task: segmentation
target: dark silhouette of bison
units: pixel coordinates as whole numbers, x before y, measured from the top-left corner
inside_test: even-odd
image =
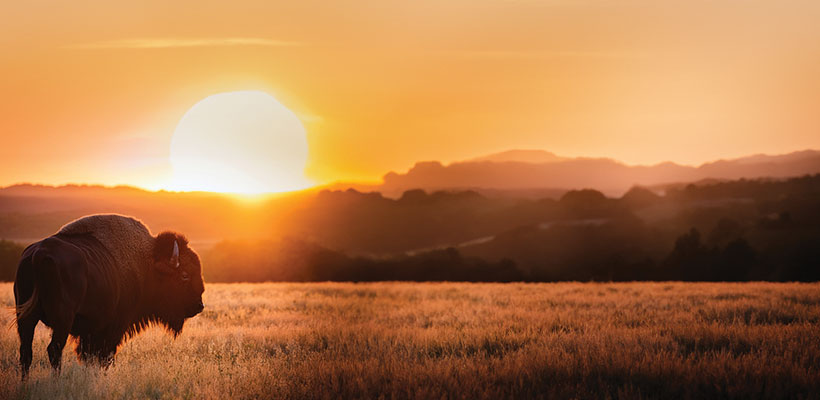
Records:
[[[154,237],[143,223],[133,218],[110,214],[86,216],[64,226],[55,234],[26,248],[19,263],[14,286],[17,328],[20,341],[20,359],[23,380],[27,376],[32,360],[32,340],[36,324],[41,321],[52,329],[52,338],[47,350],[51,366],[59,372],[63,349],[69,334],[78,338],[77,353],[83,362],[97,362],[105,367],[111,363],[119,345],[149,325],[157,323],[165,326],[175,337],[180,334],[185,320],[203,311],[202,295],[204,288],[199,257],[188,245],[187,239],[181,234],[165,231]]]

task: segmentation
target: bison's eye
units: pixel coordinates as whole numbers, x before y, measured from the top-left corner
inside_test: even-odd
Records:
[[[184,281],[188,281],[190,278],[189,274],[185,271],[182,271],[182,280]]]

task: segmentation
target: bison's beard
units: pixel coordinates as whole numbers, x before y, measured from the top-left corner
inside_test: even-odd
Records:
[[[168,319],[163,321],[163,323],[170,333],[176,338],[182,331],[184,323],[184,318],[174,318]]]
[[[180,317],[174,317],[160,316],[155,314],[141,318],[130,326],[130,327],[126,332],[127,337],[133,337],[141,331],[153,325],[159,325],[164,327],[176,338],[181,333],[185,319]]]

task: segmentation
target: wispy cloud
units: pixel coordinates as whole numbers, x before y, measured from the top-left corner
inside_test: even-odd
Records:
[[[283,47],[300,46],[304,43],[263,38],[249,37],[228,37],[226,38],[137,38],[95,42],[75,44],[64,46],[68,49],[152,49],[196,47],[237,46],[254,46]]]
[[[632,52],[606,51],[462,51],[455,54],[464,57],[499,59],[538,59],[561,58],[637,58],[645,56],[644,54]]]

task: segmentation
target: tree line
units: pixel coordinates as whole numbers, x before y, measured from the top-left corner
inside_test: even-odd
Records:
[[[609,198],[592,189],[570,191],[557,199],[526,200],[492,199],[471,191],[426,193],[420,190],[407,191],[398,199],[385,198],[378,193],[360,193],[352,190],[320,193],[293,212],[284,224],[293,228],[288,236],[245,241],[222,241],[201,252],[206,282],[312,281],[370,281],[393,280],[426,281],[621,281],[644,280],[729,281],[765,280],[778,281],[820,281],[820,174],[783,180],[743,180],[670,186],[662,189],[634,188],[619,198]],[[0,240],[0,280],[13,280],[22,245]]]

